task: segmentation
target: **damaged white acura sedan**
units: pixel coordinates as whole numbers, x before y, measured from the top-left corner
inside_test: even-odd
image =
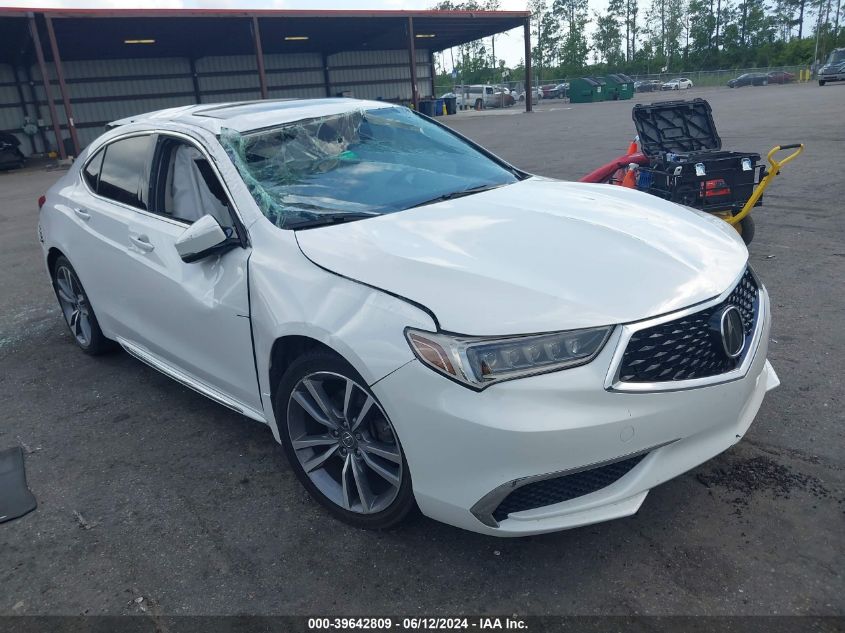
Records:
[[[490,535],[517,536],[558,530],[634,514],[650,489],[722,452],[743,437],[777,376],[766,358],[770,320],[768,293],[748,265],[747,251],[734,228],[719,220],[626,188],[553,181],[524,173],[439,124],[400,106],[346,99],[189,106],[121,120],[89,147],[41,202],[39,229],[47,267],[62,311],[79,348],[96,355],[117,341],[128,353],[224,406],[269,425],[306,490],[336,516],[357,526],[382,528],[397,524],[416,504],[425,516]]]

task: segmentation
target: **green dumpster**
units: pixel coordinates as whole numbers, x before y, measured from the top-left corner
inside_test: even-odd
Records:
[[[607,91],[606,100],[619,100],[632,99],[634,92],[634,80],[625,74],[617,73],[604,76],[607,86]]]
[[[570,81],[569,96],[571,103],[587,103],[604,101],[606,92],[606,83],[603,78],[595,77],[582,77]]]

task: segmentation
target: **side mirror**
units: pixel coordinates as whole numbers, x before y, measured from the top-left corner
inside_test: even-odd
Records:
[[[222,253],[240,243],[236,239],[229,237],[213,216],[209,215],[204,215],[184,231],[176,240],[175,247],[181,259],[188,264],[212,255]]]

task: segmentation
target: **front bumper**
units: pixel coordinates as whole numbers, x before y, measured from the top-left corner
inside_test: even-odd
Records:
[[[618,327],[599,356],[592,363],[572,369],[498,384],[479,392],[468,390],[414,361],[397,370],[372,387],[395,426],[407,458],[417,503],[426,516],[469,530],[499,536],[531,535],[586,525],[636,513],[650,489],[706,461],[730,447],[744,435],[756,415],[766,392],[779,384],[776,373],[766,359],[770,324],[767,296],[762,289],[763,308],[760,334],[751,364],[743,377],[724,383],[678,391],[626,393],[604,389],[605,379],[622,333]],[[607,487],[567,501],[511,514],[500,521],[491,521],[482,501],[498,488],[518,480],[609,462],[645,451],[649,453],[631,471]]]

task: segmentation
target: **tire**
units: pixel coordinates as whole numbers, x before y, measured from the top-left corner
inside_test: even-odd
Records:
[[[111,351],[114,347],[113,342],[106,338],[102,332],[90,301],[74,269],[66,257],[60,256],[56,261],[51,272],[54,291],[66,323],[75,342],[82,351],[90,355],[98,355]]]
[[[739,225],[734,225],[746,245],[750,245],[753,240],[755,232],[755,223],[750,214],[740,221]]]
[[[819,80],[818,83],[819,86],[824,86],[826,82],[823,80]]]
[[[481,111],[483,107],[483,103],[481,99],[476,99],[474,107],[476,111]]]
[[[327,350],[317,350],[304,354],[295,360],[280,379],[274,402],[283,448],[296,476],[312,497],[339,519],[358,528],[381,530],[390,528],[401,522],[415,506],[409,469],[395,430],[372,392],[355,369],[337,354]]]

